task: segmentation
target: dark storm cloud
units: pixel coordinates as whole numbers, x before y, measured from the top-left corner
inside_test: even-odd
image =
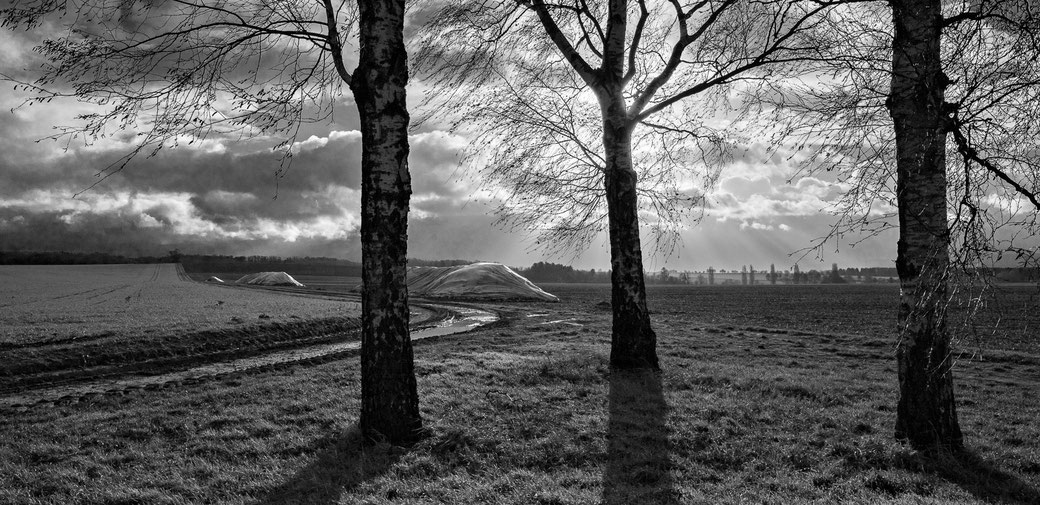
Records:
[[[210,192],[203,195],[192,195],[189,200],[202,218],[221,226],[231,224],[237,221],[236,217],[246,215],[256,215],[259,199],[251,194],[245,193],[232,194],[219,192]],[[262,209],[263,205],[258,207]]]
[[[306,191],[316,191],[331,185],[358,188],[360,179],[360,138],[354,139],[347,137],[330,143],[322,148],[305,151],[293,157],[288,171],[279,177],[281,159],[278,154],[264,151],[241,154],[230,152],[209,152],[183,148],[171,149],[159,156],[137,161],[135,165],[123,171],[119,178],[129,187],[158,191],[177,191],[200,195],[213,190],[252,194],[269,198]]]
[[[283,165],[282,157],[262,141],[250,142],[243,153],[238,141],[230,139],[216,139],[203,143],[203,147],[185,146],[161,150],[158,155],[151,157],[140,155],[128,166],[101,185],[108,188],[130,188],[148,191],[171,191],[201,194],[213,190],[250,193],[270,197],[307,191],[316,191],[331,185],[358,188],[360,181],[361,136],[351,133],[335,135],[325,145],[303,150],[292,158],[289,165]],[[107,149],[76,147],[63,153],[60,144],[49,141],[38,142],[19,134],[30,123],[12,114],[5,114],[0,124],[0,131],[6,135],[0,141],[0,196],[16,194],[31,189],[53,185],[57,182],[84,189],[97,181],[96,174],[112,165],[132,149],[129,143],[114,144]]]
[[[341,238],[309,237],[287,242],[280,237],[228,238],[217,240],[205,236],[178,234],[172,231],[169,226],[142,226],[136,216],[120,213],[91,214],[75,215],[70,212],[45,212],[27,213],[7,208],[0,208],[0,250],[100,252],[130,256],[160,256],[175,248],[188,252],[200,254],[307,256],[320,256],[354,258],[360,258],[360,247],[357,233]]]
[[[13,141],[4,145],[3,151],[0,155],[0,199],[7,197],[16,197],[27,191],[44,188],[51,189],[59,189],[69,195],[85,189],[97,181],[96,174],[98,170],[111,162],[97,156],[58,156],[41,148],[31,142],[19,142]]]
[[[213,141],[203,145],[164,150],[157,156],[137,159],[133,164],[73,200],[72,195],[91,186],[98,168],[110,164],[122,151],[110,145],[104,150],[81,148],[41,157],[36,144],[15,145],[0,158],[0,208],[5,212],[3,248],[64,249],[85,247],[135,252],[147,244],[187,244],[199,249],[234,252],[233,247],[265,247],[300,255],[329,253],[357,228],[360,203],[360,135],[356,132],[336,132],[297,143],[291,169],[281,178],[272,177],[280,159],[259,143],[229,146]],[[413,136],[411,163],[414,186],[425,204],[423,218],[454,212],[465,203],[469,190],[455,174],[461,140],[441,133],[426,133]],[[32,228],[42,229],[42,236],[33,235]]]
[[[138,158],[129,166],[88,192],[98,194],[115,191],[160,192],[188,193],[203,215],[218,217],[263,217],[293,219],[310,216],[339,214],[339,206],[353,203],[323,201],[320,196],[335,187],[357,188],[359,183],[360,143],[351,135],[341,135],[320,147],[303,151],[293,158],[292,168],[282,177],[274,176],[280,161],[277,155],[264,151],[239,154],[228,152],[210,152],[189,148],[168,149],[151,158]],[[101,152],[81,149],[62,155],[43,157],[34,143],[8,146],[0,156],[0,198],[16,198],[31,190],[56,190],[68,197],[91,186],[97,180],[96,173],[113,162],[123,151],[115,149]]]
[[[163,227],[148,228],[140,226],[138,217],[122,213],[94,214],[74,215],[64,211],[46,211],[31,213],[15,209],[0,207],[0,250],[23,250],[89,252],[94,251],[135,256],[160,254],[166,237]]]
[[[281,161],[276,154],[261,151],[239,154],[229,152],[209,153],[196,150],[174,149],[124,170],[113,184],[139,190],[191,193],[193,203],[201,215],[224,219],[247,216],[293,219],[337,214],[341,208],[359,205],[359,202],[329,200],[329,190],[337,187],[358,190],[360,186],[361,141],[358,132],[334,132],[327,137],[317,137],[301,142],[288,170],[280,178],[274,175]],[[410,163],[414,192],[452,201],[463,199],[471,192],[471,187],[461,181],[462,174],[457,172],[461,140],[444,134],[431,133],[412,136]]]
[[[116,190],[189,193],[203,213],[216,216],[253,215],[290,218],[333,213],[334,208],[347,202],[324,202],[314,196],[335,187],[360,189],[361,136],[356,132],[335,132],[327,137],[304,141],[285,172],[277,176],[282,160],[261,142],[252,142],[246,152],[233,152],[240,147],[226,140],[213,142],[202,147],[189,146],[163,150],[154,157],[139,157],[117,174],[102,182],[94,191]],[[4,148],[0,155],[0,197],[14,198],[29,190],[59,188],[69,196],[98,182],[96,174],[116,161],[130,146],[124,146],[103,150],[78,148],[65,153],[55,152],[51,141],[38,144],[22,138],[1,141]],[[473,190],[458,169],[461,140],[441,133],[425,133],[412,137],[410,163],[415,193],[455,199],[464,199]],[[8,114],[0,125],[0,130],[16,131],[22,119]],[[252,195],[249,199],[239,198],[221,202],[219,194]]]
[[[356,202],[346,201],[337,202],[320,195],[316,197],[309,197],[296,193],[275,199],[250,193],[233,193],[222,191],[211,191],[200,195],[193,195],[189,199],[199,217],[219,225],[239,222],[247,218],[267,218],[277,220],[298,220],[323,216],[334,216],[342,213],[342,208]]]

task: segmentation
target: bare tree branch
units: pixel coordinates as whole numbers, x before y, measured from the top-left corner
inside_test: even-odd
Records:
[[[334,62],[337,72],[349,88],[352,82],[352,77],[346,68],[343,59],[343,50],[337,25],[337,16],[332,4],[332,0],[323,0],[327,26],[327,33],[328,47]]]
[[[957,152],[963,156],[966,164],[974,162],[986,169],[991,174],[1003,181],[1010,186],[1020,195],[1026,198],[1034,207],[1038,211],[1040,211],[1040,200],[1038,200],[1036,192],[1029,190],[1017,182],[1006,173],[988,159],[982,158],[977,150],[971,146],[961,130],[955,125],[951,131],[954,137],[957,148]],[[970,206],[977,210],[977,206],[971,205]],[[966,182],[966,190],[969,189],[968,185]]]
[[[585,81],[590,85],[596,83],[599,77],[598,72],[589,65],[581,56],[563,33],[553,18],[546,5],[542,0],[517,0],[518,3],[525,5],[534,10],[547,34],[563,55]]]

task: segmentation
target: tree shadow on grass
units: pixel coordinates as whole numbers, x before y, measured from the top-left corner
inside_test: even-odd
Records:
[[[955,454],[930,455],[918,454],[903,460],[898,464],[908,470],[930,474],[954,484],[987,503],[999,503],[1011,505],[1031,505],[1040,504],[1040,492],[1029,483],[1014,475],[1000,469],[995,463],[986,460],[971,451],[966,450]]]
[[[673,485],[671,474],[669,431],[666,424],[668,407],[663,396],[660,374],[650,371],[615,371],[610,376],[607,464],[603,480],[603,503],[608,505],[615,504],[674,504],[679,502],[679,496]]]
[[[324,439],[317,455],[310,464],[300,470],[287,481],[271,490],[268,495],[259,501],[257,505],[325,505],[337,503],[343,492],[354,488],[362,483],[383,473],[390,468],[398,456],[392,454],[390,446],[383,444],[376,445],[366,444],[356,425],[343,433]]]

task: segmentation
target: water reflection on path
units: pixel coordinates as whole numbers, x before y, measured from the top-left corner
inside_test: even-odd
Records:
[[[302,348],[278,351],[256,356],[197,366],[193,368],[150,376],[139,376],[97,380],[30,391],[12,396],[0,397],[0,408],[9,408],[70,399],[76,400],[90,395],[97,395],[119,391],[154,388],[171,383],[191,382],[252,369],[319,358],[360,348],[360,341],[316,345]],[[427,305],[428,307],[448,311],[447,317],[428,326],[411,331],[411,341],[465,332],[497,320],[498,316],[491,312],[475,308],[449,305]]]

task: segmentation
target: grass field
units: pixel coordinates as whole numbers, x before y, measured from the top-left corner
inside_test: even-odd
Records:
[[[814,332],[851,333],[889,338],[896,327],[898,286],[890,284],[851,284],[844,285],[733,286],[649,286],[652,294],[660,303],[650,305],[651,311],[667,316],[684,315],[694,320],[722,325],[739,326],[757,326]],[[1040,328],[1040,293],[1036,285],[996,284],[983,293],[962,296],[949,309],[948,326],[960,350],[966,352],[993,350],[1015,350],[1040,353],[1040,339],[1036,336]],[[547,284],[549,292],[559,289],[568,292],[581,287]],[[682,302],[670,303],[673,296]],[[599,289],[608,290],[609,286],[603,285]],[[609,295],[602,299],[609,303]]]
[[[269,322],[286,322],[304,317],[311,318],[339,317],[359,312],[358,304],[349,301],[311,296],[286,296],[261,290],[242,289],[192,282],[180,277],[175,264],[152,264],[148,265],[0,266],[0,343],[23,344],[51,340],[88,337],[110,333],[137,337],[151,334],[193,331],[262,320]]]
[[[893,356],[894,290],[847,287],[845,291],[766,290],[651,287],[650,294],[663,370],[659,375],[610,374],[607,365],[610,317],[607,286],[547,286],[562,303],[495,304],[505,321],[472,333],[423,342],[415,350],[422,409],[431,436],[412,449],[362,444],[353,428],[358,410],[359,372],[357,358],[228,377],[211,382],[87,399],[77,403],[3,414],[0,425],[0,503],[219,503],[240,504],[417,503],[616,504],[639,503],[829,503],[908,504],[1040,503],[1040,354],[1024,332],[979,342],[985,353],[965,353],[955,366],[960,415],[970,455],[936,461],[921,457],[892,440],[896,381]],[[1029,314],[1016,319],[1027,326]]]
[[[143,265],[0,266],[0,391],[16,389],[24,385],[120,371],[139,371],[196,360],[202,355],[217,359],[313,337],[357,330],[360,305],[352,300],[321,295],[292,294],[191,282],[174,264]],[[147,367],[137,366],[142,361],[151,361]]]

